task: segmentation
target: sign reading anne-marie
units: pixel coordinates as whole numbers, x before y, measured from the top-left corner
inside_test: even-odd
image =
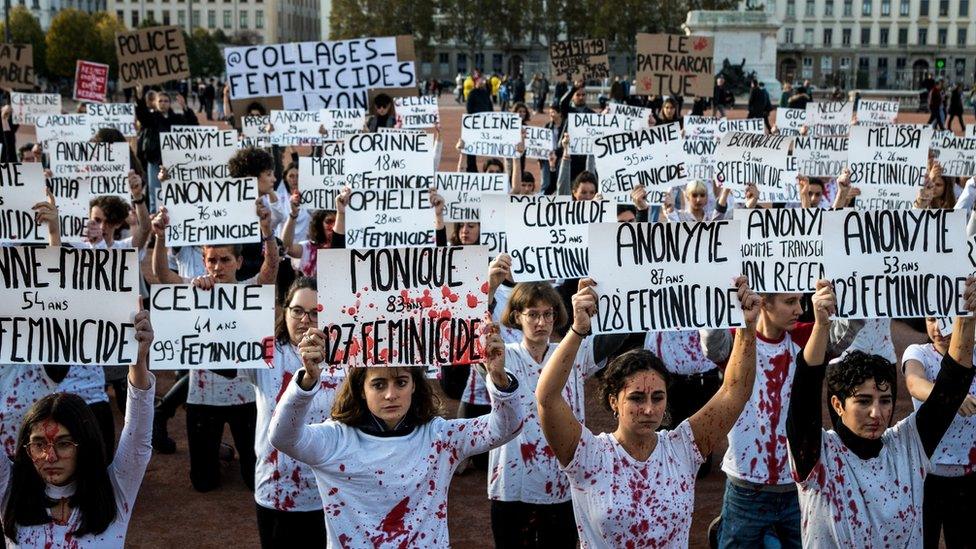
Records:
[[[401,366],[466,364],[483,361],[482,347],[478,340],[487,309],[487,273],[484,266],[488,251],[482,246],[434,247],[363,250],[338,249],[320,250],[317,257],[319,272],[334,273],[319,281],[318,300],[320,306],[319,325],[326,335],[326,361],[331,364],[347,364],[351,366]]]
[[[133,248],[101,249],[92,248],[0,246],[0,364],[67,365],[95,365],[102,366],[129,365],[136,362],[138,348],[133,321],[139,302],[139,283],[138,250]]]
[[[604,39],[576,39],[578,40],[555,41],[551,43],[549,49],[550,55],[551,73],[555,79],[570,81],[577,79],[586,80],[608,78],[610,74],[608,51],[608,41]]]
[[[974,270],[970,262],[966,260],[969,250],[966,232],[967,212],[960,210],[929,209],[881,210],[845,210],[824,211],[822,235],[825,242],[823,260],[826,278],[832,282],[837,298],[837,317],[855,319],[878,318],[907,318],[971,316],[965,309],[964,293],[967,278]]]
[[[604,223],[591,225],[589,229],[590,278],[597,282],[598,311],[593,328],[594,333],[630,333],[664,330],[711,328],[725,328],[742,325],[743,320],[734,281],[740,272],[741,262],[739,221],[716,221],[695,223]]]
[[[713,91],[714,59],[714,37],[661,34],[652,34],[638,33],[636,37],[637,73],[637,94],[641,95],[710,97]]]
[[[189,62],[182,30],[176,26],[160,26],[116,33],[116,50],[119,67],[118,73],[123,88],[132,87],[138,84],[144,85],[161,84],[169,81],[190,78]]]

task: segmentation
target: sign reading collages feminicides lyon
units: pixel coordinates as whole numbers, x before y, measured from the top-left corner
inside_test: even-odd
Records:
[[[685,166],[686,157],[683,146],[680,124],[676,122],[627,133],[609,135],[594,140],[594,157],[599,180],[599,193],[605,196],[628,195],[637,185],[642,185],[649,193],[648,201],[660,204],[664,194],[674,186],[682,183],[687,177]]]
[[[153,369],[162,370],[191,369],[245,369],[268,368],[273,362],[274,306],[274,285],[217,284],[209,291],[189,285],[152,285],[150,299],[155,337],[150,349],[150,361]]]
[[[436,244],[434,224],[434,209],[431,204],[428,189],[380,189],[353,190],[349,196],[349,202],[346,208],[346,246],[351,249],[368,249],[398,247],[415,247],[432,246]]]
[[[598,311],[593,328],[594,333],[630,333],[651,331],[708,328],[726,328],[742,325],[743,319],[734,281],[741,268],[740,231],[738,220],[696,223],[609,223],[593,224],[589,228],[590,277],[597,283]]]
[[[794,139],[794,153],[799,174],[811,177],[837,177],[847,165],[849,153],[849,138],[844,136],[810,137],[801,136]]]
[[[464,143],[463,153],[469,155],[511,158],[515,158],[520,155],[516,149],[522,139],[521,134],[522,123],[517,113],[499,112],[485,112],[474,114],[467,114],[462,116],[461,125],[461,138]]]
[[[310,210],[336,210],[335,197],[345,184],[343,149],[343,143],[323,143],[323,153],[321,157],[311,157],[303,156],[299,157],[299,180],[300,204],[302,208]]]
[[[753,183],[760,192],[777,193],[784,192],[782,174],[786,171],[790,146],[794,138],[775,135],[763,135],[735,132],[723,136],[716,150],[716,166],[715,179],[721,186],[733,189],[742,190]]]
[[[61,114],[62,103],[60,94],[34,93],[26,93],[10,92],[11,121],[13,124],[28,125],[35,125],[38,116],[47,115],[57,115]]]
[[[261,237],[259,220],[256,210],[256,201],[258,197],[257,180],[253,178],[193,180],[182,181],[173,179],[162,182],[162,199],[170,220],[166,233],[167,246],[239,244],[260,242]]]
[[[167,168],[172,179],[182,181],[230,178],[228,162],[238,149],[237,133],[232,130],[213,130],[206,131],[182,132],[175,133],[171,132],[160,134],[160,147],[163,165]]]
[[[139,302],[139,284],[138,249],[105,249],[62,247],[29,247],[7,246],[0,248],[0,361],[4,364],[111,365],[128,365],[136,362],[138,345],[135,339],[134,318]]]
[[[598,138],[614,134],[631,132],[648,127],[648,120],[623,115],[590,113],[570,113],[567,130],[570,136],[569,143],[570,154],[576,155],[595,154],[594,141]]]
[[[45,180],[42,163],[37,162],[29,163],[0,163],[0,244],[9,243],[46,243],[48,235],[47,225],[35,223],[33,206],[45,200]]]
[[[389,133],[361,133],[348,136],[344,143],[344,169],[347,184],[354,188],[428,188],[434,185],[434,141],[432,135],[422,132],[393,132]]]
[[[638,33],[636,36],[637,94],[642,95],[711,97],[714,84],[714,37]]]
[[[492,193],[506,193],[509,189],[507,174],[500,173],[436,172],[435,177],[437,191],[445,201],[444,214],[444,222],[455,222],[480,221],[480,207],[483,194]]]
[[[960,177],[970,177],[976,174],[976,139],[956,136],[951,132],[940,132],[933,138],[931,148],[938,152],[938,159],[943,171],[943,176]]]
[[[575,201],[568,197],[559,197],[555,199],[535,198],[525,202],[512,202],[507,205],[505,212],[507,240],[512,262],[512,274],[514,282],[523,282],[567,278],[580,278],[588,275],[589,265],[587,242],[587,227],[592,223],[601,223],[615,218],[616,208],[608,201]]]
[[[837,298],[837,318],[906,318],[971,316],[965,309],[964,291],[967,277],[975,271],[964,255],[969,251],[966,232],[967,211],[939,209],[871,210],[863,211],[849,209],[823,212],[823,241],[831,244],[824,248],[823,260],[826,278],[832,282]]]
[[[319,281],[319,326],[326,335],[325,360],[331,364],[347,364],[354,367],[373,366],[402,366],[468,364],[483,361],[483,350],[479,338],[487,309],[488,282],[485,267],[486,249],[480,246],[435,247],[364,250],[320,250],[317,260],[320,271],[335,273]]]
[[[742,273],[748,278],[750,288],[759,293],[798,293],[815,292],[816,281],[824,277],[821,259],[823,254],[823,241],[821,237],[822,216],[823,210],[819,208],[756,208],[756,209],[734,209],[734,219],[739,220],[741,229]]]
[[[595,79],[601,79],[610,77],[610,70],[608,54],[608,41],[604,39],[580,39],[576,40],[554,41],[549,45],[551,74],[555,79],[560,80],[572,81],[576,79],[588,80]]]
[[[890,125],[875,127],[855,126],[851,128],[848,165],[851,172],[851,184],[860,190],[860,195],[855,200],[855,206],[859,209],[898,209],[911,208],[919,188],[923,185],[933,131],[930,127],[918,125]]]
[[[400,129],[426,129],[433,128],[439,124],[439,111],[437,98],[434,94],[424,96],[417,96],[395,97],[394,100],[396,116]]]

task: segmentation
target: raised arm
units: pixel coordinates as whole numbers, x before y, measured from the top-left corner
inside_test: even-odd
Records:
[[[50,190],[46,190],[47,200],[36,204],[32,207],[34,214],[36,224],[46,223],[48,227],[48,240],[50,246],[61,246],[60,229],[60,223],[58,209],[53,195]]]
[[[543,369],[536,391],[536,396],[539,419],[545,438],[561,465],[566,466],[572,461],[581,437],[583,427],[574,415],[570,406],[563,397],[563,390],[571,372],[582,341],[590,333],[591,317],[596,314],[597,296],[592,287],[596,284],[589,278],[580,279],[578,292],[571,298],[574,313],[572,325]]]
[[[128,177],[129,186],[133,205],[135,209],[138,226],[132,229],[132,246],[137,249],[141,250],[146,243],[151,232],[151,226],[150,215],[147,206],[148,198],[146,194],[148,191],[143,184],[142,177],[133,170],[130,169]]]
[[[285,222],[281,237],[283,246],[289,256],[295,258],[301,258],[303,250],[301,245],[294,243],[294,236],[296,220],[299,214],[299,209],[300,195],[297,193],[290,197],[289,203],[290,211],[288,218]]]
[[[429,190],[429,201],[433,207],[435,219],[434,220],[434,225],[435,231],[442,231],[446,229],[443,213],[444,212],[445,204],[444,199],[437,193],[437,189],[432,186]]]
[[[571,195],[571,183],[570,179],[571,173],[571,156],[569,150],[569,136],[568,131],[563,134],[562,142],[563,148],[563,157],[559,167],[556,190],[556,195],[563,196]]]
[[[954,208],[956,209],[971,210],[976,202],[976,177],[971,177],[966,179],[966,181],[962,191],[955,204]]]
[[[736,285],[745,323],[744,327],[737,330],[733,345],[732,353],[725,370],[722,386],[703,407],[688,419],[699,451],[703,455],[709,455],[721,439],[725,438],[752,395],[756,366],[756,324],[760,308],[760,298],[749,289],[746,277],[741,276],[736,279]]]
[[[257,213],[260,223],[260,227],[263,245],[263,261],[256,282],[259,284],[275,284],[277,278],[279,262],[280,262],[277,243],[271,225],[271,213],[268,207],[264,205],[263,200],[259,197],[256,201],[256,207]]]
[[[166,230],[169,224],[169,220],[167,211],[165,207],[161,207],[158,212],[154,217],[151,223],[152,230],[155,236],[155,240],[152,252],[152,270],[157,279],[160,284],[180,284],[184,283],[183,278],[178,274],[169,268],[168,257],[165,236]]]

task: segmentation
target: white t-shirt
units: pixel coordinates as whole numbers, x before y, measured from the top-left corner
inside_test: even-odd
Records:
[[[891,319],[866,319],[862,328],[858,331],[850,345],[842,354],[842,356],[855,350],[870,354],[879,355],[893,364],[897,363],[897,357],[891,335]]]
[[[102,534],[75,537],[70,534],[78,528],[81,516],[77,508],[73,510],[66,524],[60,525],[53,522],[41,525],[18,526],[17,541],[6,538],[7,548],[34,547],[83,549],[92,548],[123,547],[134,504],[147,466],[152,455],[151,438],[155,384],[155,378],[150,374],[151,382],[148,390],[141,390],[129,385],[127,393],[126,419],[112,464],[107,469],[113,489],[117,513],[116,518]],[[10,496],[10,479],[12,464],[8,458],[0,455],[0,492],[4,509]]]
[[[717,365],[705,356],[700,343],[700,336],[698,330],[684,330],[682,331],[648,332],[645,338],[644,348],[650,351],[660,358],[669,373],[685,376],[704,373],[716,369]]]
[[[227,406],[251,403],[255,401],[255,395],[254,388],[240,370],[235,378],[229,379],[207,370],[190,370],[190,375],[187,399],[187,404],[218,406]]]
[[[283,511],[316,511],[322,509],[322,502],[310,467],[281,453],[270,444],[268,431],[277,402],[296,371],[303,366],[291,343],[283,346],[276,343],[274,351],[274,363],[272,368],[242,370],[242,374],[254,385],[257,409],[257,417],[255,437],[255,452],[256,456],[254,497],[256,502],[263,507]],[[321,423],[329,419],[332,403],[344,373],[340,368],[335,376],[324,371],[321,377],[321,390],[315,394],[307,418],[308,425]]]
[[[976,472],[976,416],[963,417],[957,413],[931,458],[933,475],[957,477]],[[909,345],[904,352],[902,361],[915,360],[922,364],[927,379],[934,383],[941,368],[942,357],[931,343]],[[969,388],[969,394],[976,396],[976,378]],[[917,411],[922,402],[912,397],[913,405]]]
[[[490,401],[485,382],[484,377],[480,374],[475,366],[471,365],[469,372],[468,379],[462,394],[461,401],[473,405],[489,405]]]
[[[97,365],[71,365],[67,374],[58,387],[59,391],[77,394],[83,398],[88,405],[100,402],[108,402],[109,399],[105,389],[106,384],[104,367]]]
[[[558,461],[543,435],[539,421],[535,393],[543,368],[557,347],[556,343],[551,343],[541,363],[535,361],[522,343],[506,345],[506,370],[519,379],[521,386],[519,401],[525,412],[525,420],[522,430],[515,439],[489,453],[488,493],[489,499],[512,502],[517,501],[535,504],[553,504],[568,501],[571,497],[568,479],[560,469]],[[569,404],[578,420],[584,424],[584,380],[599,370],[593,355],[592,336],[583,340],[576,357],[573,369],[563,391],[563,396]]]
[[[802,543],[804,547],[878,547],[919,548],[923,547],[922,528],[922,508],[925,477],[931,467],[918,433],[913,413],[882,434],[883,448],[877,457],[864,461],[847,448],[835,432],[822,430],[821,456],[808,477],[801,482],[797,479],[801,521]]]
[[[196,246],[184,246],[177,249],[169,248],[168,253],[169,268],[177,273],[181,277],[188,280],[206,274],[206,268],[203,260],[202,249]]]
[[[6,455],[12,459],[16,452],[17,439],[23,418],[27,411],[35,402],[57,390],[57,385],[46,375],[43,366],[32,365],[10,364],[12,365],[0,365],[0,430],[0,443]]]
[[[728,435],[729,446],[722,463],[723,471],[736,478],[757,484],[782,485],[791,483],[787,452],[786,421],[797,357],[802,350],[793,340],[793,336],[788,331],[780,341],[774,342],[757,335],[756,346],[756,374],[752,395]]]
[[[574,457],[564,470],[571,484],[573,507],[582,548],[619,547],[688,547],[689,535],[694,507],[696,474],[704,460],[694,440],[689,422],[685,420],[673,431],[659,431],[657,445],[646,461],[638,461],[628,454],[610,432],[595,436],[584,426]]]
[[[270,437],[275,447],[312,467],[324,506],[328,547],[361,548],[441,548],[449,546],[447,522],[447,494],[456,466],[465,459],[498,446],[515,436],[523,419],[523,410],[517,401],[525,388],[520,387],[508,394],[497,391],[489,380],[488,387],[493,400],[491,414],[471,419],[447,420],[438,416],[403,436],[379,437],[332,420],[313,425],[307,425],[307,412],[321,385],[304,392],[295,381],[288,385],[272,419]]]

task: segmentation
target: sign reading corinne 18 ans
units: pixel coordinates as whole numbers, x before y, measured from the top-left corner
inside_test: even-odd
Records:
[[[434,224],[434,210],[430,202],[429,189],[365,189],[351,191],[346,211],[346,247],[354,249],[366,249],[396,247],[434,246],[436,242]]]
[[[366,250],[320,250],[317,259],[319,271],[334,273],[320,280],[318,289],[319,325],[326,335],[326,361],[331,364],[347,364],[351,366],[405,366],[467,364],[483,360],[482,346],[478,340],[487,310],[487,292],[486,249],[481,246],[448,247],[399,248]]]
[[[166,231],[167,246],[235,244],[260,242],[260,224],[256,211],[256,201],[258,197],[257,181],[254,177],[238,179],[194,180],[187,181],[169,180],[163,182],[162,195],[163,204],[167,209],[170,221]]]
[[[851,185],[860,189],[860,195],[855,200],[855,206],[859,209],[902,209],[912,207],[916,193],[923,184],[928,158],[929,148],[933,133],[930,127],[911,125],[890,125],[875,127],[855,126],[851,128],[848,165],[851,172]]]
[[[969,250],[966,232],[967,213],[961,210],[912,210],[836,210],[823,213],[824,266],[826,278],[833,283],[838,305],[837,317],[854,319],[873,318],[905,318],[967,316],[963,294],[967,277],[975,270],[965,258]]]
[[[650,192],[664,193],[687,178],[685,163],[686,157],[679,123],[671,123],[629,133],[615,134],[599,138],[594,141],[594,157],[599,180],[599,193],[605,196],[618,195],[628,195],[639,184]],[[648,196],[648,200],[657,203],[661,197]]]
[[[714,37],[661,34],[650,34],[638,33],[636,37],[637,72],[637,94],[641,95],[710,97],[713,91]]]
[[[132,87],[137,84],[145,85],[160,84],[173,80],[181,80],[190,77],[189,62],[182,29],[176,26],[161,26],[116,33],[116,50],[119,68],[118,73],[123,88]]]
[[[597,284],[598,312],[593,329],[594,333],[628,333],[664,330],[711,328],[724,328],[742,325],[743,320],[734,280],[740,271],[740,229],[737,220],[694,223],[605,223],[591,225],[589,229],[590,276]]]
[[[433,136],[424,132],[412,132],[402,131],[386,133],[363,133],[350,135],[344,142],[344,170],[347,184],[356,189],[363,188],[383,189],[388,188],[421,188],[426,189],[434,185],[434,147]]]
[[[150,353],[152,368],[164,370],[185,369],[249,369],[269,367],[273,358],[274,313],[274,285],[216,284],[212,290],[204,290],[188,285],[152,285],[150,300],[155,336]]]
[[[823,253],[823,241],[821,237],[822,214],[824,210],[817,208],[734,209],[734,218],[739,221],[741,227],[742,273],[748,277],[750,288],[759,293],[785,293],[814,292],[817,280],[824,278],[821,260]]]
[[[589,269],[587,242],[587,226],[592,223],[601,223],[612,218],[616,212],[609,201],[575,201],[570,197],[560,197],[553,199],[546,197],[533,197],[530,201],[509,203],[505,209],[506,230],[509,252],[512,258],[512,274],[515,282],[523,282],[567,278],[578,278],[586,276]]]
[[[35,223],[33,206],[45,200],[45,181],[42,164],[38,162],[29,163],[0,163],[0,243],[47,243],[47,225]]]
[[[522,124],[518,114],[505,112],[485,112],[474,114],[467,114],[462,116],[461,125],[461,138],[464,143],[463,152],[468,155],[514,158],[518,156],[516,148],[521,140],[521,132]]]
[[[610,74],[608,51],[608,44],[606,39],[578,39],[576,40],[554,41],[549,45],[551,73],[555,79],[571,81],[575,79],[581,79],[586,80],[608,78]]]
[[[106,249],[59,247],[44,248],[8,246],[0,248],[0,364],[127,365],[135,363],[138,353],[133,320],[139,301],[138,249]]]

